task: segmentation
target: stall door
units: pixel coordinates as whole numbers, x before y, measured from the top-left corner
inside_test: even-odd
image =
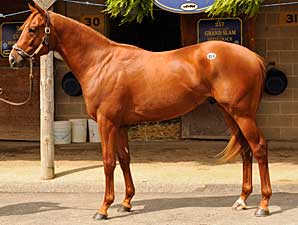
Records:
[[[182,124],[181,129],[182,127],[181,135],[182,133],[182,138],[188,138],[211,139],[228,139],[230,135],[228,128],[225,123],[222,114],[217,107],[217,103],[211,104],[206,102],[201,105],[191,112],[183,116],[181,120]]]

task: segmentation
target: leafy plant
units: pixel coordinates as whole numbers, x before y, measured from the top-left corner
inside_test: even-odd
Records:
[[[131,22],[135,20],[139,23],[141,23],[144,17],[149,17],[153,18],[153,0],[106,0],[107,7],[104,11],[110,13],[111,17],[115,17],[122,16],[121,24],[128,22]],[[247,16],[248,18],[253,16],[258,12],[260,5],[264,0],[215,0],[214,4],[208,8],[206,12],[207,12],[209,16],[216,17],[235,17],[241,15]]]
[[[235,17],[241,15],[243,15],[249,18],[253,16],[258,12],[260,5],[263,1],[264,0],[216,0],[213,5],[209,7],[206,11],[207,12],[209,16],[216,17],[227,17],[227,16],[231,17]]]
[[[107,9],[106,7],[105,11],[111,14],[111,18],[112,17],[122,16],[121,24],[135,20],[139,23],[141,23],[144,17],[149,17],[153,18],[153,0],[106,0]]]

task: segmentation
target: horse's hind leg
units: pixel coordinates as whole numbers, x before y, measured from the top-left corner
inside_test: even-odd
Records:
[[[245,116],[247,117],[241,116],[243,117],[236,117],[236,121],[240,128],[250,147],[258,163],[261,183],[262,200],[261,201],[258,209],[255,214],[257,216],[264,216],[269,215],[268,203],[272,193],[269,174],[268,157],[268,153],[267,144],[260,130],[257,126],[255,119]]]
[[[243,174],[242,191],[240,197],[234,204],[232,208],[235,209],[239,210],[240,209],[246,209],[246,202],[245,202],[249,196],[252,192],[253,189],[252,184],[252,154],[250,150],[249,148],[249,150],[245,150],[241,152],[241,155],[243,163]]]
[[[252,192],[253,189],[252,184],[252,154],[247,142],[246,141],[242,133],[237,124],[231,116],[220,106],[218,107],[220,108],[223,114],[224,119],[231,132],[230,146],[228,146],[235,153],[230,155],[232,158],[234,154],[235,156],[239,150],[242,158],[243,166],[243,174],[242,191],[240,196],[238,200],[233,204],[232,208],[236,210],[239,210],[246,209],[246,200]],[[223,155],[223,159],[226,160],[224,156]]]
[[[233,204],[232,209],[239,210],[246,209],[247,205],[246,206],[246,201],[249,196],[252,192],[253,189],[252,184],[252,155],[251,151],[247,149],[248,150],[241,151],[241,155],[243,164],[243,173],[242,190],[241,194],[238,200]]]
[[[117,154],[120,165],[123,172],[125,183],[125,198],[123,202],[122,201],[122,206],[124,211],[128,211],[132,208],[131,201],[131,200],[135,193],[135,190],[132,177],[131,175],[130,166],[130,157],[128,141],[128,137],[127,128],[120,128],[120,133],[119,146],[117,149]]]

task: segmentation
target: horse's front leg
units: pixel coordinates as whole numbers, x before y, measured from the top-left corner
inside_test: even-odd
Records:
[[[122,209],[125,211],[130,211],[132,207],[131,203],[131,199],[132,199],[135,193],[135,190],[132,177],[131,175],[130,166],[130,157],[128,141],[128,133],[127,128],[123,127],[122,127],[120,131],[120,134],[119,145],[117,149],[117,154],[120,165],[123,172],[125,183],[125,198],[123,202],[122,203]]]
[[[98,211],[93,218],[97,220],[107,219],[108,214],[107,211],[110,206],[114,201],[114,170],[116,166],[116,153],[118,145],[119,129],[109,120],[103,116],[99,116],[97,120],[101,137],[102,153],[103,162],[104,166],[105,180],[105,193],[103,202],[101,207]]]

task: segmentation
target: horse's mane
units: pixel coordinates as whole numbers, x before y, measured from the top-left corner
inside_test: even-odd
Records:
[[[54,15],[65,20],[70,22],[71,23],[75,24],[75,26],[77,26],[85,30],[86,31],[90,32],[97,36],[101,36],[99,37],[107,40],[110,41],[112,41],[105,36],[99,32],[98,32],[92,28],[76,20],[65,16],[54,12],[51,12],[51,15]]]
[[[111,44],[113,44],[115,45],[129,47],[133,49],[142,49],[138,47],[133,45],[125,44],[116,42],[110,39],[101,33],[86,25],[76,20],[60,14],[53,12],[50,13],[69,22],[73,24],[78,28],[82,29],[85,32],[87,32],[95,36],[96,36],[102,40],[103,40]]]

